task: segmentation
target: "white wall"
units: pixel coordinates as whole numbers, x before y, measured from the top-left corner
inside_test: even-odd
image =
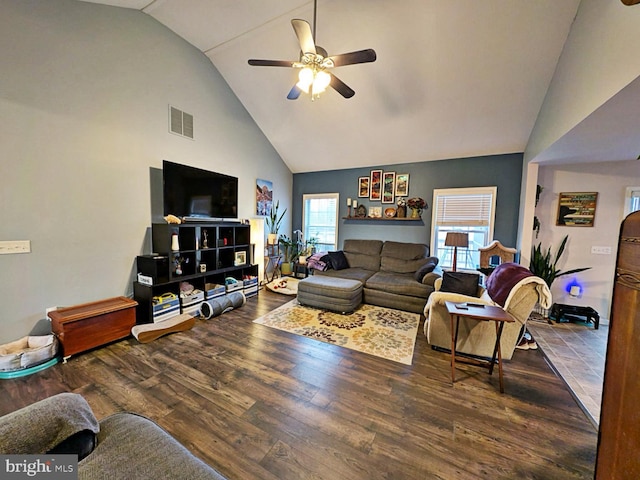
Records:
[[[68,0],[0,0],[0,122],[0,240],[31,240],[31,254],[0,255],[0,344],[26,335],[44,315],[45,306],[70,305],[131,293],[136,255],[149,251],[150,197],[151,170],[161,168],[163,158],[239,177],[239,218],[255,217],[255,179],[271,179],[280,201],[289,211],[293,176],[205,55],[148,16],[137,11]],[[195,115],[195,141],[168,133],[168,104]]]
[[[640,7],[627,7],[618,0],[582,0],[550,86],[525,151],[525,160],[531,160],[563,136],[633,81],[640,76],[640,57],[637,53],[637,46],[640,42]]]
[[[540,236],[533,239],[534,246],[541,242],[544,250],[551,245],[554,255],[565,234],[570,236],[567,246],[559,264],[560,270],[569,270],[582,267],[593,267],[589,270],[576,274],[576,278],[584,287],[583,298],[573,299],[564,291],[564,287],[574,276],[570,275],[558,278],[552,286],[553,302],[592,306],[604,319],[609,317],[614,279],[615,265],[620,225],[623,219],[625,191],[627,186],[640,185],[640,169],[637,161],[624,161],[555,166],[539,166],[538,183],[544,187],[539,203],[535,210],[541,224]],[[598,192],[597,208],[593,227],[578,227],[556,226],[558,199],[560,192]],[[611,255],[591,254],[591,246],[611,246]]]

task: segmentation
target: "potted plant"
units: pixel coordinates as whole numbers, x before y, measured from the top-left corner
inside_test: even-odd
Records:
[[[318,243],[318,238],[314,237],[309,238],[304,244],[304,246],[301,250],[298,257],[298,261],[301,263],[306,263],[306,259],[315,253],[316,247]]]
[[[422,211],[426,206],[425,200],[419,197],[414,197],[407,200],[407,205],[412,211],[411,218],[420,218]]]
[[[299,252],[298,243],[289,238],[286,234],[279,237],[278,242],[281,247],[283,254],[283,259],[281,265],[281,273],[284,275],[289,275],[293,272],[292,264],[298,256]]]
[[[561,276],[577,273],[590,269],[592,267],[584,267],[566,271],[562,271],[557,268],[557,264],[564,251],[568,238],[567,234],[563,239],[553,259],[551,253],[551,246],[543,253],[540,242],[537,246],[532,247],[532,252],[529,269],[533,274],[543,279],[550,289],[555,279]]]
[[[275,245],[277,242],[278,233],[284,216],[286,212],[286,207],[280,215],[278,215],[279,211],[279,199],[272,207],[269,215],[265,217],[265,221],[268,229],[268,241],[267,241],[269,245]]]

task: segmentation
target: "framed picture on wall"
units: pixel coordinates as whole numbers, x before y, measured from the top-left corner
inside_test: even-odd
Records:
[[[369,187],[370,177],[366,176],[363,176],[358,178],[358,197],[362,198],[364,197],[365,198],[369,197],[370,191],[369,192]]]
[[[370,175],[370,194],[369,199],[375,201],[380,201],[382,193],[382,170],[371,170]]]
[[[409,186],[409,174],[396,174],[395,179],[395,197],[402,196],[408,196]]]
[[[393,203],[394,201],[395,174],[396,172],[383,172],[382,191],[382,203]]]
[[[267,180],[257,179],[256,182],[256,215],[270,215],[272,207],[273,193],[273,186],[272,182]]]
[[[574,226],[593,227],[598,193],[596,192],[563,192],[559,194],[557,218],[556,226]]]

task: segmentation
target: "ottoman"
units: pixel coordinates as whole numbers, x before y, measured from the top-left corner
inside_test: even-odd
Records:
[[[298,283],[298,289],[297,298],[299,303],[303,305],[344,313],[351,312],[357,308],[361,303],[362,299],[362,283],[356,280],[338,278],[318,275],[305,278]]]

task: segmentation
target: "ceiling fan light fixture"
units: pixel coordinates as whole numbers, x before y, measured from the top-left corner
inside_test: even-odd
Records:
[[[314,82],[314,74],[313,69],[309,67],[306,67],[301,69],[298,76],[299,80],[297,84],[298,89],[299,88],[306,93],[309,93],[309,89]]]
[[[312,91],[313,95],[317,95],[325,91],[328,86],[329,86],[331,79],[330,75],[323,70],[321,70],[316,73],[312,86]]]

